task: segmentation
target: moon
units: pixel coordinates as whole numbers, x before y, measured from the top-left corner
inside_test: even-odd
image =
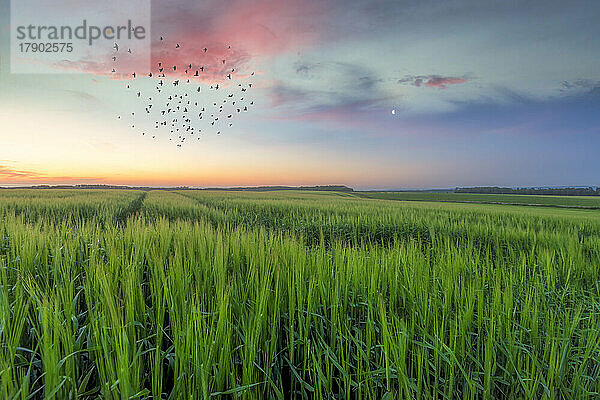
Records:
[[[391,114],[394,115],[396,114],[396,109],[392,109]]]

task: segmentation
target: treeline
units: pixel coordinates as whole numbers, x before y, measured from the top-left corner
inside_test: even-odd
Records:
[[[320,186],[301,186],[297,187],[291,186],[269,186],[247,187],[218,188],[207,188],[203,190],[233,191],[259,191],[257,192],[266,191],[288,190],[299,191],[325,191],[348,192],[352,192],[355,190],[353,188],[341,185],[324,185]]]
[[[585,187],[577,188],[573,187],[565,188],[518,188],[496,187],[470,187],[468,188],[456,188],[454,192],[457,193],[485,194],[505,194],[528,195],[549,195],[572,196],[600,196],[600,187]]]

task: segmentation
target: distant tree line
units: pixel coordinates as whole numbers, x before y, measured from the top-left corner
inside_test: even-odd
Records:
[[[206,188],[203,190],[237,191],[268,191],[283,190],[306,191],[325,191],[348,192],[352,192],[355,190],[353,188],[341,185],[324,185],[322,186],[301,186],[297,187],[293,186],[268,186],[246,187],[218,188]]]
[[[528,195],[549,195],[572,196],[600,196],[600,187],[579,187],[557,188],[519,188],[497,187],[468,187],[466,188],[456,188],[454,192],[457,193],[485,194],[505,194]]]

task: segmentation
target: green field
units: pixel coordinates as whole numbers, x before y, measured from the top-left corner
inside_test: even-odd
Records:
[[[378,199],[408,201],[443,202],[494,204],[528,205],[552,207],[581,208],[600,209],[600,196],[563,196],[529,195],[493,194],[478,194],[462,193],[440,192],[357,192],[356,195],[360,197]]]
[[[194,399],[199,398],[232,399],[597,399],[600,395],[600,210],[447,202],[438,194],[393,194],[385,195],[315,192],[212,192],[204,191],[0,190],[0,398],[5,399]],[[516,196],[459,195],[481,203],[481,197],[499,199],[492,202],[600,207],[599,199]]]

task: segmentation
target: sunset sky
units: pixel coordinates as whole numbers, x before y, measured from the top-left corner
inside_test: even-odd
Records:
[[[343,184],[362,189],[431,188],[484,185],[525,186],[600,185],[600,1],[364,0],[204,0],[169,0],[152,2],[152,62],[159,56],[176,64],[198,57],[204,43],[212,49],[231,45],[241,82],[253,71],[255,109],[240,116],[232,128],[222,135],[208,134],[179,148],[162,135],[153,140],[116,117],[140,108],[133,97],[124,95],[125,80],[110,75],[100,60],[82,67],[84,74],[10,74],[10,1],[0,0],[0,185],[78,183],[171,186],[305,185]],[[179,53],[161,48],[160,35],[183,47]]]

